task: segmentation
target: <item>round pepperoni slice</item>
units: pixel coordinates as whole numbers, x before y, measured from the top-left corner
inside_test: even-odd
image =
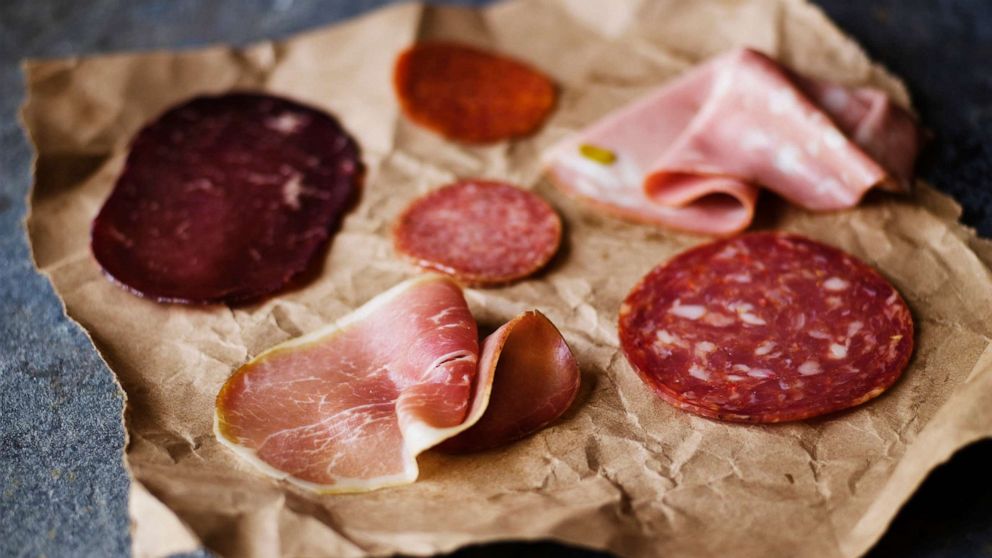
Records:
[[[488,143],[530,134],[537,130],[555,105],[555,89],[551,80],[535,69],[513,59],[488,53],[472,47],[446,42],[417,43],[401,54],[395,66],[394,83],[402,108],[410,119],[450,139],[468,143]]]
[[[486,286],[502,284],[528,276],[543,267],[554,255],[560,245],[562,225],[558,215],[544,200],[534,194],[503,183],[477,180],[464,180],[441,188],[414,201],[400,216],[394,229],[394,242],[396,250],[422,267],[451,275],[469,285]]]
[[[756,233],[706,244],[683,253],[646,275],[627,297],[619,315],[619,335],[623,352],[644,381],[671,405],[705,417],[731,421],[770,423],[804,419],[852,407],[879,395],[899,378],[913,351],[914,328],[911,313],[895,288],[870,267],[839,250],[793,234]]]
[[[133,141],[122,173],[93,224],[91,242],[94,256],[108,275],[134,292],[160,301],[194,303],[237,302],[255,299],[281,289],[314,261],[359,188],[362,172],[358,146],[334,118],[322,112],[288,100],[265,95],[237,93],[213,97],[198,97],[173,108],[139,131]]]

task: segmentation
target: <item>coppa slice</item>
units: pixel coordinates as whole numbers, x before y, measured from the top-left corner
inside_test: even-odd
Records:
[[[758,186],[769,188],[797,205],[816,211],[845,209],[857,204],[866,191],[876,186],[896,191],[908,190],[921,135],[912,117],[880,91],[864,88],[854,89],[801,77],[755,50],[739,49],[714,58],[639,100],[611,114],[551,149],[544,158],[551,180],[562,189],[624,218],[707,234],[730,234],[746,228],[752,221]]]
[[[646,275],[627,297],[619,314],[619,336],[625,356],[644,381],[670,404],[701,416],[732,421],[768,423],[798,420],[849,408],[878,396],[898,379],[912,354],[914,328],[911,313],[897,291],[872,268],[835,248],[792,234],[755,233],[703,245],[683,253]]]
[[[414,201],[399,217],[394,228],[394,244],[396,251],[422,267],[451,275],[468,285],[485,286],[504,284],[531,275],[549,262],[559,247],[562,227],[560,219],[554,210],[542,199],[536,195],[504,183],[478,180],[463,180],[438,189]]]
[[[123,172],[92,225],[92,253],[107,274],[133,292],[162,301],[195,303],[238,302],[257,298],[279,290],[312,263],[357,192],[362,175],[358,146],[334,118],[316,109],[269,95],[235,93],[212,97],[198,97],[169,110],[135,135]]]
[[[542,73],[514,59],[489,53],[469,46],[447,42],[416,43],[401,54],[395,65],[394,84],[401,106],[411,120],[450,139],[468,143],[489,143],[531,134],[537,130],[553,109],[556,95],[553,83]]]
[[[486,413],[496,376],[509,381],[512,389],[530,387],[515,393],[519,403],[533,412],[517,415],[505,414],[520,407],[503,404],[495,406],[478,431],[469,431],[458,447],[485,448],[500,445],[539,429],[562,414],[573,401],[578,385],[578,368],[563,340],[548,320],[535,311],[516,318],[485,340],[480,360],[476,326],[459,287],[445,277],[427,276],[409,280],[378,296],[337,323],[264,352],[238,370],[224,385],[217,397],[215,430],[218,440],[264,472],[310,490],[326,493],[357,492],[413,482],[418,477],[417,454],[472,427]],[[501,398],[505,388],[496,388]]]

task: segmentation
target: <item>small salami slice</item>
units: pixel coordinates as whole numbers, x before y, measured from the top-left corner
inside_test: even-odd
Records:
[[[867,265],[839,250],[793,234],[756,233],[710,243],[685,252],[647,274],[628,296],[619,315],[619,335],[623,351],[642,379],[670,404],[696,414],[721,420],[763,423],[799,420],[852,407],[879,395],[897,380],[907,365],[913,349],[914,326],[909,309],[893,286]]]
[[[482,286],[503,284],[528,276],[543,267],[554,255],[560,243],[562,225],[559,217],[545,201],[536,195],[504,183],[474,180],[465,180],[445,186],[414,201],[400,216],[394,229],[394,242],[397,252],[413,260],[417,265],[454,276],[466,284]]]
[[[395,65],[394,83],[402,108],[410,119],[450,139],[470,143],[488,143],[530,134],[537,130],[553,109],[556,95],[553,83],[540,72],[516,60],[459,44],[443,42],[417,43],[400,55]]]
[[[134,292],[160,301],[193,303],[234,302],[255,299],[278,290],[310,265],[340,220],[359,187],[362,172],[358,146],[333,117],[312,108],[268,95],[238,93],[212,97],[199,97],[171,109],[139,131],[133,141],[122,174],[92,225],[92,252],[107,274]]]

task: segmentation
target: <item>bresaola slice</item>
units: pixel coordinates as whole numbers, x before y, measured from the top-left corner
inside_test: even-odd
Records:
[[[921,138],[914,119],[879,91],[866,88],[849,88],[798,76],[761,53],[748,49],[741,49],[717,57],[641,99],[609,115],[550,150],[544,159],[551,179],[560,188],[622,217],[698,233],[727,235],[745,229],[751,222],[759,186],[768,188],[801,207],[817,211],[845,209],[856,205],[868,190],[877,186],[896,191],[908,190]]]
[[[552,111],[556,97],[555,88],[550,79],[536,69],[516,60],[457,43],[436,41],[415,44],[400,55],[394,68],[394,86],[403,111],[413,121],[449,139],[467,143],[489,143],[528,135],[537,130]]]
[[[490,286],[508,283],[532,274],[547,264],[559,248],[562,230],[561,220],[553,209],[539,196],[504,183],[480,180],[462,180],[431,192],[413,201],[397,220],[393,230],[394,246],[397,252],[423,268],[448,274],[469,285]]]
[[[139,131],[132,142],[122,174],[92,225],[92,252],[106,273],[133,292],[161,301],[194,303],[237,302],[255,299],[279,290],[312,264],[358,191],[362,171],[358,146],[336,120],[324,112],[284,99],[263,94],[234,93],[213,97],[199,97],[172,108]]]
[[[557,330],[538,312],[528,312],[514,319],[485,340],[480,356],[476,324],[457,284],[437,275],[411,279],[376,297],[337,323],[267,350],[236,371],[218,393],[214,428],[219,441],[267,474],[321,493],[357,492],[413,482],[418,477],[417,454],[461,433],[450,450],[493,448],[535,431],[560,416],[570,405],[578,389],[578,366]],[[507,390],[514,391],[515,401],[506,402]]]
[[[881,394],[899,378],[912,355],[914,328],[911,313],[897,291],[874,270],[842,251],[799,236],[779,233],[755,233],[701,245],[683,253],[647,274],[626,298],[619,315],[619,337],[624,354],[642,379],[669,404],[701,416],[730,421],[768,423],[800,420],[856,406]]]

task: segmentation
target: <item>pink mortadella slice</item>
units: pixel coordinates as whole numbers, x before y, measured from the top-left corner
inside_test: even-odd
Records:
[[[661,155],[674,145],[704,104],[716,63],[711,62],[654,92],[608,115],[554,147],[545,155],[544,162],[552,182],[564,191],[619,217],[635,221],[706,234],[726,235],[742,230],[751,222],[758,194],[757,187],[734,177],[700,175],[694,172],[684,175],[679,185],[666,192],[653,192],[654,200],[645,195],[645,177]],[[597,161],[596,150],[601,150],[610,159]]]
[[[856,205],[867,190],[877,186],[896,191],[908,190],[921,135],[912,117],[881,92],[866,88],[854,89],[798,76],[758,51],[741,49],[719,56],[643,98],[611,114],[551,149],[544,159],[553,182],[566,191],[623,217],[703,234],[732,234],[749,226],[759,188],[764,186],[803,208],[820,211],[844,209]]]
[[[267,474],[319,493],[361,492],[414,482],[418,476],[417,455],[471,428],[490,411],[501,412],[500,407],[487,411],[496,376],[504,376],[516,386],[515,374],[547,374],[578,379],[578,371],[563,340],[546,336],[551,323],[534,326],[534,313],[518,317],[487,340],[480,359],[477,327],[459,287],[447,278],[426,275],[395,286],[336,323],[263,352],[235,372],[218,393],[215,418],[215,434],[220,442]],[[531,432],[560,416],[575,398],[529,390],[517,395],[531,402],[544,420],[536,421],[530,416],[487,418],[505,426],[506,436],[487,440],[486,446],[503,444]],[[517,356],[526,353],[541,355],[553,354],[558,360],[550,365]],[[513,340],[517,329],[545,334],[541,338]],[[507,370],[502,361],[535,367],[531,370]],[[531,344],[535,349],[516,348],[518,343]],[[489,430],[486,435],[500,436],[500,432]],[[536,347],[548,342],[554,349]]]

